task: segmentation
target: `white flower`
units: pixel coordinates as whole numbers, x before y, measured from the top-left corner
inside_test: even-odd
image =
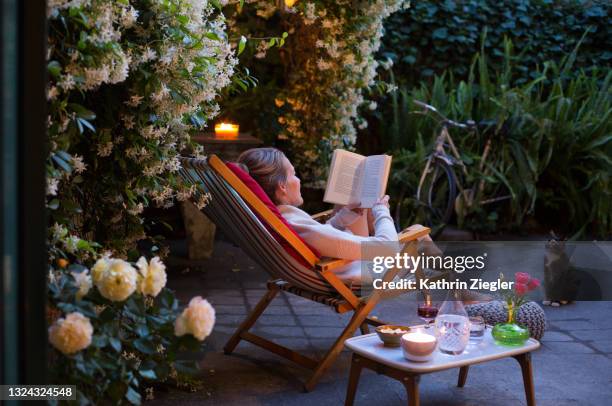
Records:
[[[148,264],[144,257],[140,257],[136,265],[138,267],[140,275],[138,283],[138,289],[141,294],[156,297],[166,284],[167,279],[167,275],[165,271],[165,266],[159,257],[154,257]]]
[[[51,86],[48,90],[47,95],[47,99],[51,101],[52,100],[53,100],[58,96],[59,92],[56,86]]]
[[[52,196],[56,196],[58,191],[59,180],[55,178],[49,178],[49,177],[46,179],[47,183],[47,187],[46,194]]]
[[[72,164],[76,173],[79,174],[85,171],[85,170],[87,166],[83,161],[83,157],[77,155],[73,155],[75,156],[72,156]]]
[[[182,314],[175,320],[175,336],[181,336],[186,334],[190,334],[202,342],[212,331],[215,321],[215,311],[208,301],[199,296],[192,298],[187,308],[183,310]]]
[[[377,106],[377,103],[375,101],[371,101],[368,106],[369,109],[372,110],[376,110]]]
[[[82,272],[73,272],[71,273],[75,281],[75,284],[79,289],[76,294],[77,300],[80,300],[88,293],[92,286],[92,279],[89,274],[89,270],[86,270]]]
[[[91,344],[91,339],[93,332],[93,328],[88,318],[77,312],[69,313],[65,318],[58,319],[48,330],[50,343],[61,352],[67,355],[73,354],[86,348]]]
[[[396,85],[392,84],[391,84],[387,86],[387,93],[390,93],[394,92],[399,88]]]
[[[82,240],[78,237],[73,235],[69,237],[64,241],[64,246],[66,250],[70,253],[75,253],[78,249],[78,243]]]
[[[65,74],[67,75],[62,75],[58,85],[60,87],[65,91],[71,90],[75,85],[74,77],[70,74]]]
[[[148,47],[146,47],[141,57],[141,61],[144,63],[154,60],[157,58],[157,54],[156,54],[155,50],[152,49]]]
[[[101,157],[106,157],[110,155],[112,151],[113,147],[113,144],[110,140],[109,142],[103,143],[99,143],[97,149],[97,155]]]
[[[131,107],[137,107],[142,101],[144,97],[145,96],[133,95],[130,98],[130,100],[124,103]]]
[[[109,259],[106,267],[102,263],[102,273],[96,270],[96,264],[92,270],[92,275],[95,284],[102,296],[112,301],[123,301],[129,297],[137,288],[137,271],[128,263],[120,259]]]
[[[51,228],[52,232],[52,237],[54,241],[57,241],[66,236],[68,232],[67,228],[65,226],[61,225],[56,222]]]
[[[133,208],[128,209],[128,213],[135,216],[142,213],[144,210],[144,208],[143,203],[138,203],[137,205],[132,207]]]
[[[131,6],[129,6],[129,9],[124,9],[124,11],[121,18],[121,24],[126,28],[128,28],[132,26],[136,21],[138,17],[139,13],[137,10],[136,10]]]

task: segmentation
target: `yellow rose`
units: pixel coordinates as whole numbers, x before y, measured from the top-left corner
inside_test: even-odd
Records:
[[[187,308],[183,310],[182,314],[175,320],[175,336],[181,336],[187,334],[191,334],[197,339],[201,341],[205,339],[211,332],[215,322],[215,311],[208,301],[203,299],[199,296],[192,298]]]
[[[138,289],[140,293],[154,297],[158,295],[162,288],[165,287],[167,280],[167,275],[165,271],[165,266],[158,257],[154,257],[148,264],[145,258],[141,257],[136,264],[139,269],[140,275],[138,285]]]
[[[107,256],[100,258],[94,265],[91,270],[92,278],[94,283],[97,284],[100,280],[102,276],[102,275],[108,268],[110,264],[110,260]]]
[[[95,283],[102,296],[112,301],[122,301],[126,299],[136,290],[137,280],[137,272],[130,264],[123,260],[119,259],[110,259],[108,267],[98,277],[98,281]]]
[[[91,343],[93,328],[88,318],[77,312],[69,313],[65,318],[58,319],[49,329],[49,341],[53,346],[64,354],[68,355],[73,354],[88,347]]]
[[[88,270],[79,273],[77,272],[72,272],[72,275],[75,281],[75,284],[79,289],[75,295],[77,300],[81,300],[89,291],[92,286],[92,279],[90,275]]]

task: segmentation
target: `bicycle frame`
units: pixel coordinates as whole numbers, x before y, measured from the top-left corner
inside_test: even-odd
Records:
[[[465,123],[461,123],[448,119],[443,115],[434,107],[414,99],[413,103],[424,108],[425,112],[414,112],[418,114],[426,114],[427,111],[434,113],[440,120],[441,124],[441,129],[436,139],[433,153],[429,155],[424,169],[421,175],[417,191],[417,201],[421,201],[421,194],[424,183],[431,166],[434,159],[439,159],[452,167],[457,165],[461,167],[463,173],[467,178],[467,169],[462,160],[459,152],[449,133],[448,128],[450,126],[463,129],[475,129],[475,124],[472,120]],[[483,193],[485,185],[485,180],[481,179],[476,190],[472,189],[468,189],[468,193],[453,171],[450,171],[459,190],[459,195],[464,201],[467,207],[471,207],[475,200],[480,205],[484,205],[504,200],[511,199],[511,195],[502,196],[484,200],[479,200]],[[480,161],[479,171],[486,175],[490,172],[488,168],[485,169],[485,163],[491,148],[491,138],[487,139]],[[445,150],[445,145],[448,145],[452,156]]]

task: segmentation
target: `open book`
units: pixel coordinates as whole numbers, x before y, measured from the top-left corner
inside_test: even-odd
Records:
[[[392,157],[388,155],[374,155],[368,157],[344,150],[338,149],[334,151],[331,166],[324,197],[325,202],[344,205],[360,203],[359,208],[371,208],[379,198],[383,196],[386,189]]]

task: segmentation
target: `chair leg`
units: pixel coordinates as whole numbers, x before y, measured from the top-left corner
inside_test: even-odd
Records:
[[[369,334],[369,328],[367,322],[366,323],[365,321],[361,324],[360,329],[362,335]]]
[[[460,369],[457,386],[460,387],[464,387],[465,384],[467,379],[469,368],[469,366],[464,366],[460,368]]]
[[[321,361],[311,377],[304,386],[305,391],[309,392],[315,387],[324,372],[328,369],[338,356],[343,349],[345,340],[354,335],[357,328],[362,325],[367,316],[376,304],[378,300],[371,300],[357,309],[348,324]]]
[[[240,341],[243,333],[248,331],[278,293],[280,289],[272,287],[268,289],[268,291],[257,304],[253,310],[236,330],[230,339],[229,339],[224,347],[224,354],[231,354]]]

